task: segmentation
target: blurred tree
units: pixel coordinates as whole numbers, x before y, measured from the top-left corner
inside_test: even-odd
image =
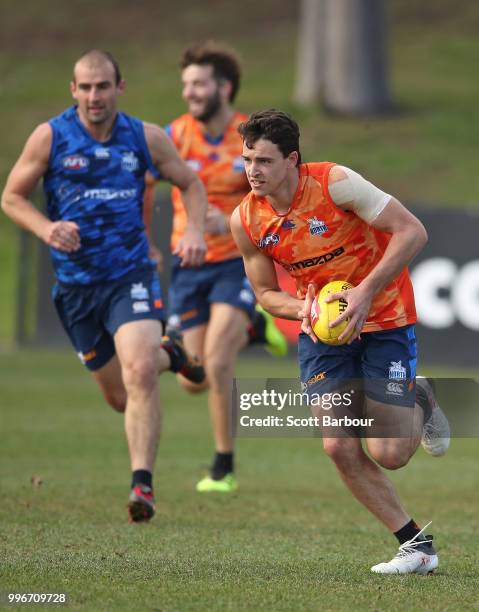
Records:
[[[349,114],[371,114],[389,111],[392,106],[388,82],[387,41],[387,31],[385,13],[385,0],[302,0],[299,30],[299,45],[297,78],[294,99],[300,105],[321,101],[328,111]]]
[[[324,49],[324,39],[322,26],[324,19],[325,0],[302,0],[299,20],[297,66],[294,99],[299,105],[307,105],[319,101],[324,77],[324,65],[323,61]]]

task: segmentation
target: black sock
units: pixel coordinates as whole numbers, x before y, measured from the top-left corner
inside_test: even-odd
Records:
[[[248,330],[249,342],[251,344],[257,344],[255,343],[264,344],[266,341],[265,334],[266,322],[265,318],[262,313],[255,310],[252,316],[251,324]]]
[[[423,409],[424,417],[423,423],[427,423],[431,416],[432,412],[432,408],[429,400],[425,391],[418,385],[416,385],[416,403]]]
[[[218,480],[222,479],[225,475],[234,472],[233,461],[233,452],[227,453],[222,453],[216,452],[214,459],[213,465],[211,471],[212,477],[214,480]]]
[[[181,346],[176,342],[172,339],[168,337],[164,337],[161,347],[168,353],[170,360],[170,365],[169,370],[175,373],[179,372],[185,364],[186,360],[186,356],[185,352]]]
[[[417,525],[413,519],[412,519],[400,529],[394,533],[400,544],[402,544],[414,538],[422,529]],[[421,533],[420,540],[425,540],[424,536]]]
[[[147,470],[136,470],[132,472],[132,483],[131,487],[133,488],[137,485],[143,485],[147,486],[152,490],[152,473]]]

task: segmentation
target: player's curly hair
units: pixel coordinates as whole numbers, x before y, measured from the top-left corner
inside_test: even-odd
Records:
[[[226,80],[230,82],[232,86],[230,97],[230,102],[233,102],[239,89],[241,77],[241,71],[239,58],[234,50],[225,45],[210,40],[205,42],[199,43],[185,49],[180,60],[180,67],[182,70],[193,64],[204,65],[211,65],[213,68],[213,73],[214,77],[217,81]]]
[[[297,166],[301,163],[301,155],[299,147],[300,130],[298,125],[290,115],[284,112],[274,109],[270,109],[253,113],[248,120],[239,125],[238,131],[243,140],[249,148],[252,148],[255,142],[262,138],[268,140],[277,145],[282,154],[285,158],[295,150],[298,154]]]

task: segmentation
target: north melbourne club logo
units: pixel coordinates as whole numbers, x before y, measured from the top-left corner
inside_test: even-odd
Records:
[[[238,299],[242,302],[246,304],[253,304],[255,301],[255,297],[251,290],[246,289],[242,289],[239,294]]]
[[[406,380],[406,368],[402,366],[402,362],[401,360],[397,362],[391,361],[391,364],[389,368],[389,380]]]
[[[125,152],[122,157],[121,166],[122,164],[122,169],[128,171],[133,172],[139,169],[139,161],[137,157],[134,153],[130,151],[131,152]]]
[[[147,300],[149,297],[149,292],[147,288],[141,283],[133,283],[131,287],[130,294],[132,300]]]
[[[325,222],[321,220],[319,220],[315,217],[308,219],[308,221],[310,234],[314,236],[320,236],[329,230]]]

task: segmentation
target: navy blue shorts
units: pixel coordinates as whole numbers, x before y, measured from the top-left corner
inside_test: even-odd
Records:
[[[305,334],[301,333],[299,337],[298,352],[300,372],[303,389],[309,394],[320,394],[336,390],[344,382],[347,386],[349,381],[360,382],[365,395],[381,403],[403,406],[414,406],[417,353],[415,326],[409,325],[403,327],[360,334],[361,338],[354,341],[351,345],[331,346],[320,342],[316,344]]]
[[[53,287],[53,300],[62,324],[81,360],[90,371],[98,370],[109,361],[115,353],[113,337],[118,328],[124,323],[147,319],[163,321],[164,317],[160,284],[156,273],[151,270],[143,270],[126,275],[116,280],[94,285],[69,285],[58,283]]]
[[[251,319],[255,308],[256,301],[254,293],[244,271],[244,266],[242,257],[215,263],[207,263],[195,268],[180,268],[180,257],[173,257],[173,262],[169,295],[169,312],[171,322],[179,322],[183,331],[208,322],[210,317],[210,304],[215,303],[225,303],[245,311]]]

